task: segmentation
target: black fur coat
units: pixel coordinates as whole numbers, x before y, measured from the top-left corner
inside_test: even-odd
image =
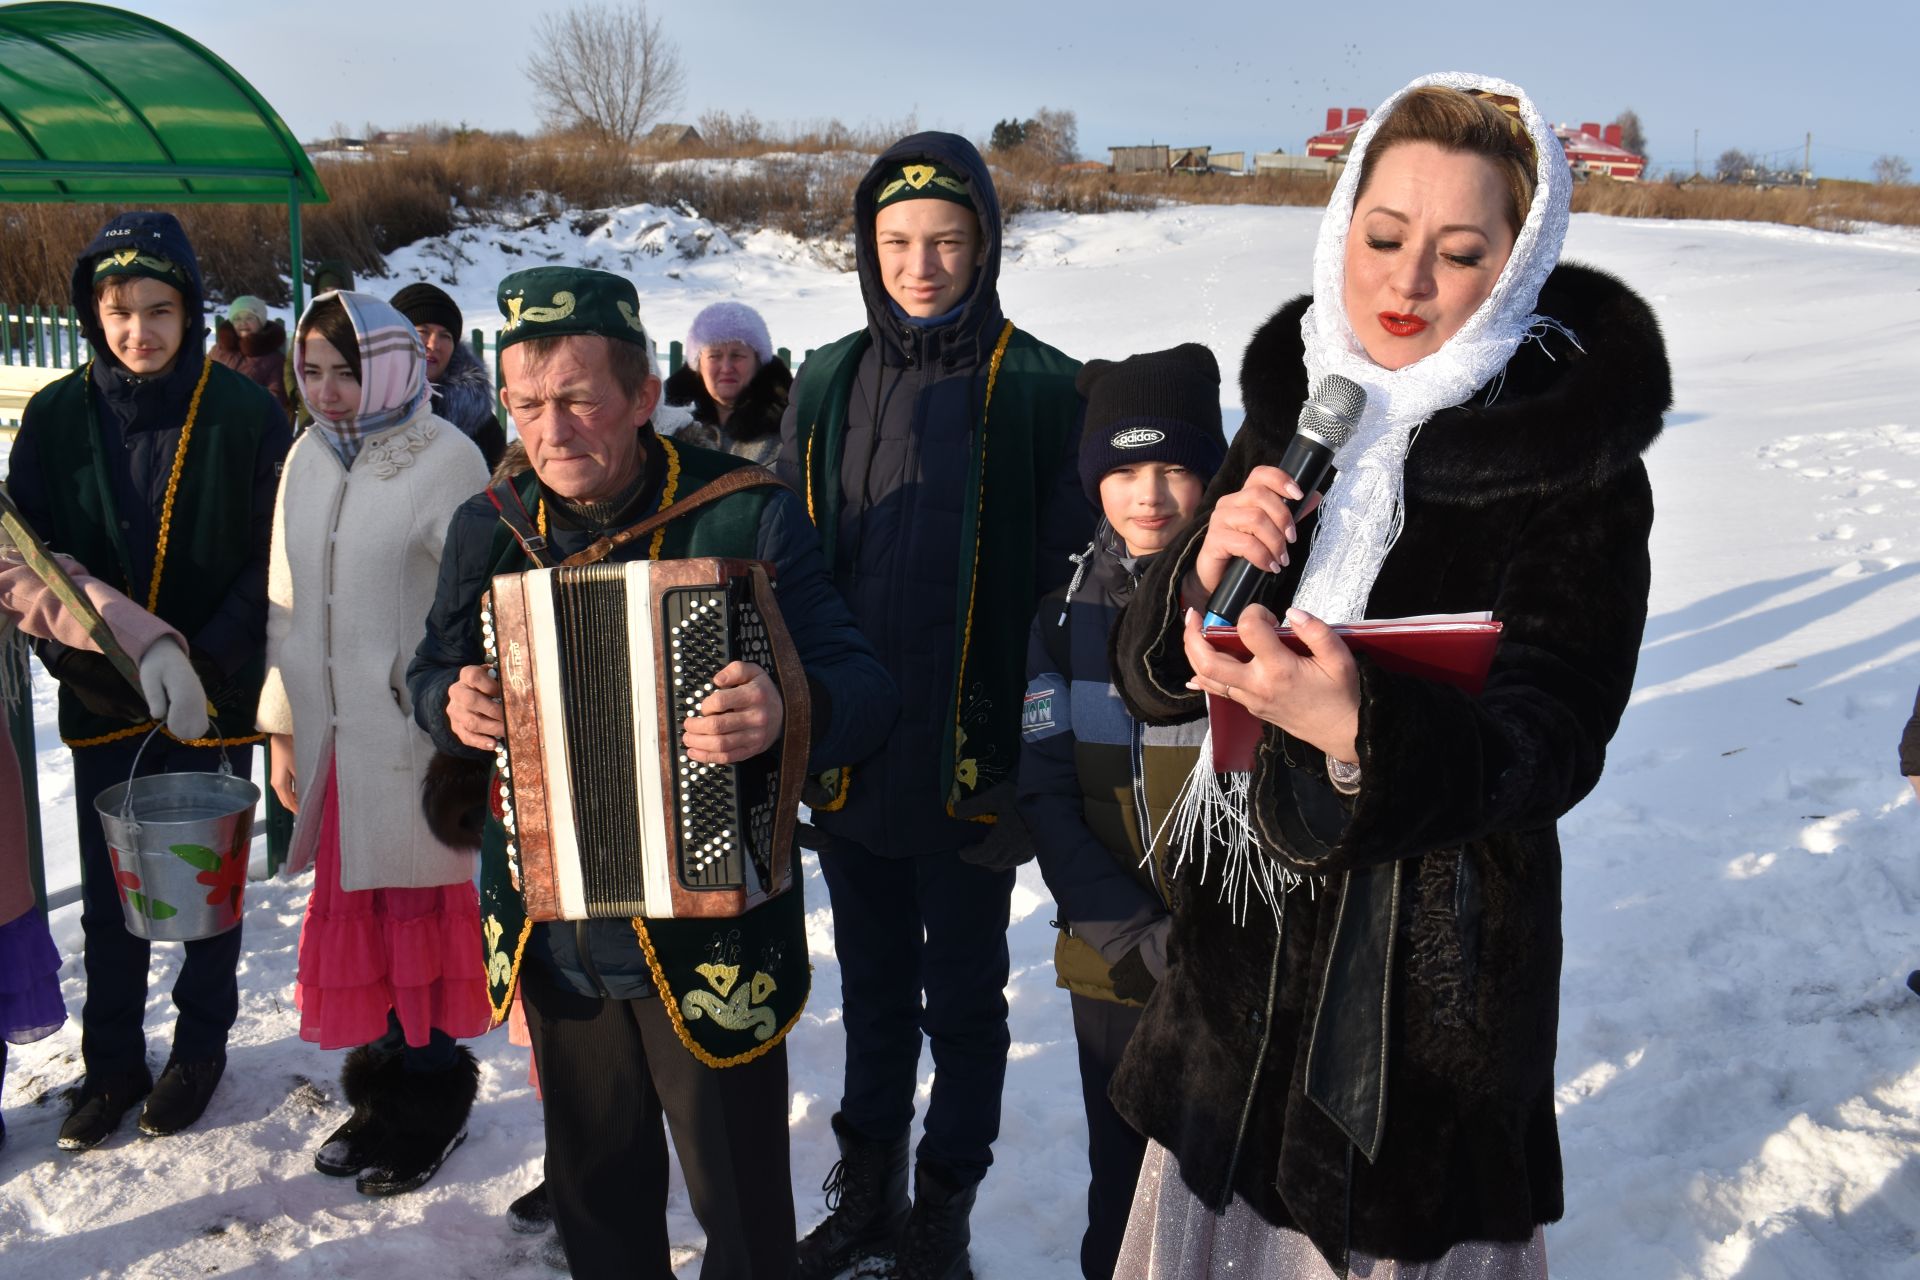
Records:
[[[706,388],[696,366],[686,363],[665,382],[663,399],[670,405],[691,407],[695,421],[679,429],[676,436],[696,445],[745,457],[757,465],[770,466],[778,452],[781,425],[793,377],[786,364],[777,356],[759,368],[742,392],[724,427],[719,422],[718,406]]]
[[[1561,950],[1558,818],[1593,788],[1631,687],[1646,613],[1652,498],[1641,454],[1656,438],[1671,397],[1668,365],[1655,317],[1633,291],[1599,271],[1562,264],[1543,288],[1538,309],[1573,331],[1522,344],[1498,393],[1436,415],[1420,431],[1407,462],[1405,528],[1374,584],[1370,617],[1493,609],[1506,628],[1487,686],[1478,697],[1361,662],[1360,794],[1348,800],[1331,789],[1320,752],[1270,727],[1256,757],[1253,816],[1261,844],[1318,884],[1285,897],[1280,928],[1257,900],[1242,926],[1189,863],[1178,882],[1168,968],[1111,1086],[1122,1115],[1175,1154],[1188,1187],[1218,1210],[1237,1192],[1269,1221],[1303,1230],[1337,1268],[1352,1249],[1403,1260],[1431,1260],[1462,1240],[1522,1241],[1564,1212],[1553,1093]],[[1299,298],[1271,318],[1250,343],[1240,375],[1248,417],[1185,542],[1157,560],[1116,630],[1114,671],[1128,703],[1149,722],[1190,719],[1202,701],[1187,691],[1177,584],[1199,547],[1214,499],[1239,489],[1252,465],[1278,463],[1305,395]],[[1291,596],[1306,556],[1297,553],[1260,599],[1278,611]]]

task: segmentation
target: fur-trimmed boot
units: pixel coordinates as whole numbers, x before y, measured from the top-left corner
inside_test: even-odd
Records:
[[[407,1071],[403,1065],[395,1077],[382,1077],[383,1088],[373,1097],[374,1120],[383,1135],[373,1157],[356,1182],[357,1190],[368,1196],[396,1195],[416,1189],[431,1179],[446,1158],[467,1136],[466,1122],[478,1090],[479,1065],[466,1046],[456,1046],[454,1064],[437,1071]]]
[[[794,1280],[827,1280],[859,1262],[892,1254],[911,1208],[907,1194],[908,1133],[904,1132],[889,1141],[873,1141],[855,1131],[836,1112],[830,1123],[842,1156],[823,1184],[830,1215],[797,1244]]]
[[[978,1182],[960,1182],[944,1170],[923,1162],[915,1169],[915,1197],[910,1216],[901,1237],[895,1269],[889,1273],[892,1280],[972,1280],[968,1247],[970,1240],[970,1214],[976,1198]]]
[[[353,1109],[351,1116],[328,1137],[314,1157],[315,1169],[322,1174],[331,1177],[356,1176],[370,1164],[379,1145],[380,1136],[372,1103],[376,1094],[392,1087],[387,1081],[402,1070],[400,1056],[372,1045],[365,1045],[350,1051],[343,1065],[340,1079],[344,1099]]]

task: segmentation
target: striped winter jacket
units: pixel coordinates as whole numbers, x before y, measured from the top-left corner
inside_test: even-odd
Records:
[[[1057,983],[1078,994],[1115,1001],[1110,967],[1136,946],[1154,978],[1163,976],[1171,894],[1162,825],[1195,761],[1205,726],[1204,718],[1174,726],[1147,726],[1132,718],[1110,680],[1108,638],[1148,560],[1130,558],[1104,520],[1068,586],[1044,597],[1031,629],[1017,799],[1031,835],[1040,869],[1057,902],[1060,932],[1055,953]],[[1150,860],[1145,853],[1155,832],[1161,834]]]

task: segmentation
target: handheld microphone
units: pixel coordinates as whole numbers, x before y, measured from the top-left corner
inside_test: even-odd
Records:
[[[1357,425],[1366,403],[1365,389],[1342,375],[1328,374],[1301,408],[1297,428],[1278,465],[1295,481],[1304,496],[1297,502],[1288,499],[1288,511],[1296,513],[1323,481],[1336,451],[1345,444]],[[1209,625],[1234,625],[1267,574],[1242,558],[1230,562],[1209,602],[1205,623]]]

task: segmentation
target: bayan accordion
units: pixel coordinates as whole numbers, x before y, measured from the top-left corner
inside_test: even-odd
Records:
[[[507,735],[495,753],[509,860],[531,919],[735,917],[791,887],[796,815],[810,741],[808,689],[762,564],[733,559],[696,558],[539,569],[494,577],[481,617],[487,660],[501,679]],[[777,746],[734,765],[706,764],[687,757],[682,724],[714,690],[713,676],[734,659],[757,663],[777,685],[785,708]]]

